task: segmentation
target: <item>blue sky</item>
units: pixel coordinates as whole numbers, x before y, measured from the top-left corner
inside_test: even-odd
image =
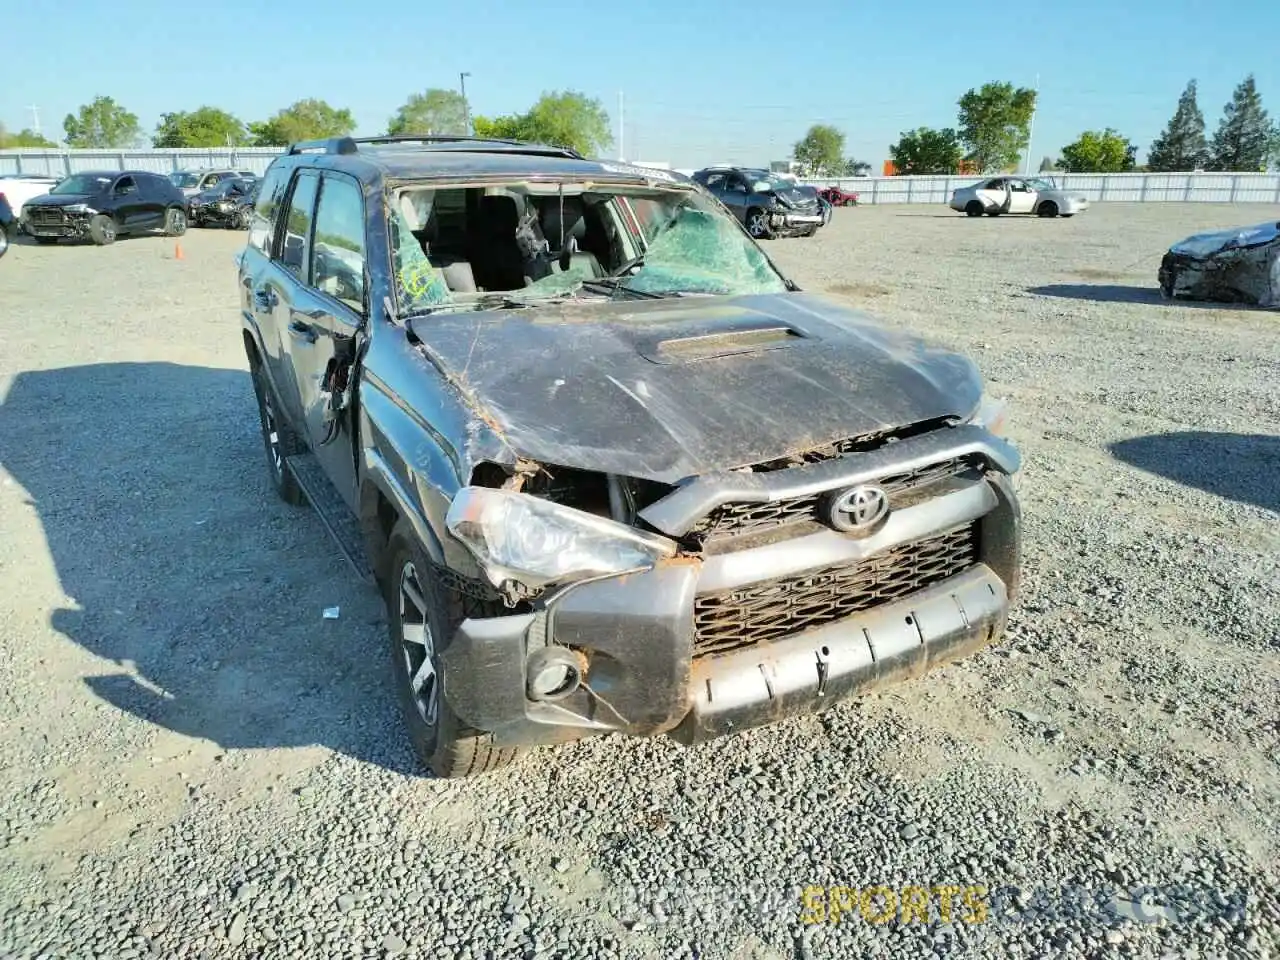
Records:
[[[388,118],[409,93],[434,86],[456,87],[463,70],[475,114],[520,112],[547,89],[578,89],[601,100],[617,126],[619,91],[625,96],[626,157],[690,167],[718,161],[759,163],[784,157],[812,122],[833,123],[846,133],[849,154],[879,167],[901,130],[954,124],[958,96],[991,79],[1041,87],[1032,161],[1057,152],[1084,129],[1114,126],[1145,150],[1167,121],[1187,80],[1196,77],[1210,135],[1234,86],[1251,71],[1273,118],[1280,118],[1280,3],[1275,0],[1086,0],[978,5],[922,0],[901,4],[814,0],[800,8],[755,0],[696,5],[669,0],[601,3],[389,0],[366,4],[326,0],[274,3],[222,0],[206,8],[163,0],[8,4],[5,80],[0,84],[0,120],[9,130],[31,126],[30,104],[37,104],[44,132],[60,140],[62,117],[98,94],[110,95],[137,114],[149,133],[162,112],[218,105],[246,120],[260,119],[301,97],[316,96],[353,110],[362,134],[383,133]]]

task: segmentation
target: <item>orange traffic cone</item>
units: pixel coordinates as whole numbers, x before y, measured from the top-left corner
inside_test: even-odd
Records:
[[[174,258],[177,260],[183,260],[184,256],[180,242],[175,242],[175,251]]]

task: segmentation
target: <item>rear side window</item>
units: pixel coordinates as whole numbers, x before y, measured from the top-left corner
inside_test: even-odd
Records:
[[[359,311],[363,309],[365,252],[364,203],[358,182],[340,175],[325,173],[315,218],[313,286]]]
[[[318,191],[319,177],[315,171],[302,171],[297,178],[289,200],[289,206],[285,216],[285,229],[280,251],[280,260],[286,269],[303,283],[310,283],[310,258],[314,209]]]
[[[271,242],[276,212],[284,193],[288,180],[288,169],[276,166],[267,173],[258,194],[249,232],[249,244],[270,257],[271,251]]]

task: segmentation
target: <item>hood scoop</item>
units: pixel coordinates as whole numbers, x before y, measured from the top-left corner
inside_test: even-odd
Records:
[[[659,331],[637,344],[638,352],[648,361],[658,364],[680,364],[731,356],[759,353],[791,346],[810,337],[807,333],[775,318],[744,312],[734,316],[713,318],[708,322],[683,323],[678,334],[663,337]]]

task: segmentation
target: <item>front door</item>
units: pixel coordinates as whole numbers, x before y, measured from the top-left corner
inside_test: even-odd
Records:
[[[1037,195],[1033,188],[1026,181],[1019,179],[1011,179],[1009,183],[1010,193],[1010,213],[1023,214],[1032,212],[1034,207]]]

